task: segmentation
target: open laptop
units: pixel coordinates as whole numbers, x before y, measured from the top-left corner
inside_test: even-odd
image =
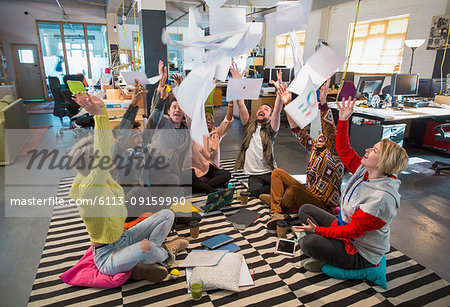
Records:
[[[199,202],[192,204],[192,205],[205,213],[212,211],[218,210],[223,207],[230,204],[232,202],[235,190],[235,187],[221,190],[208,194],[206,202],[205,201]]]

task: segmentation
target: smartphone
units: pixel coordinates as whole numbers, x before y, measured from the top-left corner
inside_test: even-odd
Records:
[[[295,253],[295,241],[291,240],[290,240],[279,238],[275,248],[275,253],[280,254],[291,256],[293,257]]]

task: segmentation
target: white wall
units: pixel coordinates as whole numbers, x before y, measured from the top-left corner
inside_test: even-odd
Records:
[[[106,23],[104,8],[91,7],[82,8],[82,3],[76,8],[64,7],[69,19],[63,20],[61,11],[56,3],[50,3],[17,1],[3,2],[2,0],[0,14],[0,31],[2,39],[4,51],[7,59],[7,73],[10,80],[15,80],[15,74],[12,60],[10,44],[15,43],[39,44],[37,33],[37,29],[36,20],[57,21],[68,21],[94,23]],[[25,15],[23,11],[28,11],[30,15]]]
[[[411,39],[428,38],[432,17],[446,13],[445,12],[447,0],[398,0],[394,1],[388,0],[365,0],[361,2],[359,17],[359,21],[365,21],[382,18],[386,18],[399,15],[410,14],[407,36],[406,39]],[[354,22],[356,10],[356,1],[331,7],[330,14],[328,44],[338,53],[345,54],[346,50],[348,28],[349,24]],[[413,70],[414,73],[420,73],[421,77],[430,78],[433,70],[436,52],[432,50],[426,50],[426,43],[416,50],[414,59]],[[411,49],[405,46],[403,61],[401,65],[401,72],[408,72],[411,58]],[[385,85],[388,84],[389,80],[385,80]]]

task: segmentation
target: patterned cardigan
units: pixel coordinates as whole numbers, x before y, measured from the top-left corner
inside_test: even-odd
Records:
[[[342,181],[344,175],[345,167],[336,152],[335,146],[336,128],[331,111],[326,104],[324,105],[319,105],[322,131],[326,138],[326,149],[321,151],[316,148],[316,141],[308,135],[307,131],[298,127],[292,129],[293,134],[297,138],[301,145],[305,147],[310,153],[310,157],[307,166],[307,189],[319,199],[324,202],[327,206],[334,207],[339,206],[339,202],[341,193],[340,189]]]

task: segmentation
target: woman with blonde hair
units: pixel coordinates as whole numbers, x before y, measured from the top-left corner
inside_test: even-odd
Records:
[[[299,217],[304,225],[295,227],[296,232],[305,232],[306,236],[302,237],[299,242],[301,248],[305,255],[311,257],[304,262],[305,269],[312,271],[320,271],[324,263],[347,269],[358,269],[376,266],[390,247],[390,232],[389,225],[397,213],[400,203],[400,196],[399,192],[400,181],[393,175],[406,169],[408,165],[408,156],[405,149],[389,139],[384,139],[368,149],[363,157],[359,157],[349,143],[348,130],[348,120],[352,114],[355,102],[350,97],[347,101],[343,100],[338,106],[339,112],[339,122],[337,127],[336,150],[342,162],[353,175],[348,181],[341,199],[341,211],[337,218],[325,211],[315,206],[307,204],[303,205],[299,212]]]

